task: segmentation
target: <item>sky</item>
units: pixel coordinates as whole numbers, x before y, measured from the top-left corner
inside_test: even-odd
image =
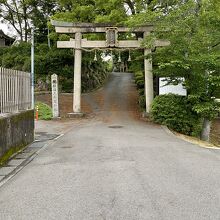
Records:
[[[16,34],[13,29],[14,28],[9,28],[8,25],[1,23],[0,24],[0,29],[3,30],[4,33],[9,36],[12,37]]]
[[[8,29],[7,25],[1,23],[0,25],[0,29],[2,29],[5,33],[9,30]]]

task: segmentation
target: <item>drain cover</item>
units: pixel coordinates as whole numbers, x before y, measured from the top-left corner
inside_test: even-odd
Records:
[[[109,128],[116,129],[123,128],[123,126],[119,125],[111,125],[113,126],[109,126]]]
[[[67,149],[74,148],[71,146],[63,146],[60,148]]]

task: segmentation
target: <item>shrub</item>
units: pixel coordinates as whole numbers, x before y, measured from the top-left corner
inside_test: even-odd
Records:
[[[145,86],[144,82],[145,84],[144,80],[144,76],[143,72],[139,71],[140,72],[136,72],[135,75],[135,82],[139,91],[139,89],[144,89],[144,84]]]
[[[140,108],[142,109],[140,110],[144,110],[146,107],[145,95],[145,91],[144,86],[145,86],[144,81],[144,76],[143,72],[139,71],[135,73],[135,81],[139,95],[139,100],[138,100]]]
[[[190,103],[187,98],[187,97],[171,94],[166,94],[168,95],[161,95],[156,97],[153,102],[151,110],[151,117],[155,122],[168,126],[169,128],[181,133],[188,135],[195,136],[199,136],[202,126],[201,119],[194,111],[193,113],[192,107]]]
[[[139,95],[139,100],[138,100],[140,108],[140,109],[144,111],[146,108],[146,100],[145,95]]]
[[[51,120],[53,116],[52,114],[52,110],[51,107],[44,103],[38,102],[35,104],[35,110],[38,105],[38,114],[39,120]]]

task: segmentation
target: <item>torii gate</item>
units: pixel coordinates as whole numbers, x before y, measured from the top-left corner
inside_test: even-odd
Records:
[[[70,39],[70,41],[57,41],[57,48],[71,48],[75,50],[75,54],[74,73],[74,85],[73,108],[73,114],[82,114],[81,111],[81,73],[82,53],[82,49],[97,48],[97,49],[132,48],[140,48],[144,49],[144,55],[146,56],[151,53],[151,49],[142,47],[143,38],[139,38],[138,40],[118,40],[118,33],[124,33],[128,32],[137,33],[142,33],[144,37],[148,36],[153,29],[153,25],[142,26],[137,28],[131,29],[121,26],[116,27],[110,24],[94,23],[75,23],[55,21],[51,21],[52,25],[54,25],[57,33],[75,34],[75,39]],[[145,72],[145,85],[146,107],[146,113],[150,113],[150,108],[154,97],[153,84],[152,62],[149,58],[144,60]],[[82,38],[82,34],[87,34],[90,33],[106,33],[106,41],[93,41]],[[165,40],[156,40],[154,46],[157,47],[168,46],[169,42]]]

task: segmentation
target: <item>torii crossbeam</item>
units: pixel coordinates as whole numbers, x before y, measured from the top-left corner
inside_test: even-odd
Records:
[[[70,39],[70,41],[57,41],[57,48],[71,48],[75,50],[74,76],[73,114],[82,114],[81,109],[81,71],[82,53],[82,49],[92,49],[90,48],[103,49],[132,48],[143,49],[145,57],[151,53],[151,49],[142,47],[143,38],[139,38],[138,40],[118,40],[118,33],[124,33],[128,32],[137,33],[142,33],[144,37],[149,35],[152,30],[153,32],[153,26],[151,25],[144,26],[132,29],[126,27],[120,26],[115,27],[115,26],[111,24],[89,23],[72,23],[68,22],[52,21],[52,25],[54,25],[57,33],[75,34],[75,39]],[[153,86],[152,61],[149,58],[144,60],[145,72],[145,84],[146,106],[146,112],[149,113],[152,102],[154,97]],[[82,38],[82,34],[86,34],[87,33],[106,33],[106,41],[93,41]],[[165,40],[156,40],[154,46],[157,47],[168,46],[169,42]]]

